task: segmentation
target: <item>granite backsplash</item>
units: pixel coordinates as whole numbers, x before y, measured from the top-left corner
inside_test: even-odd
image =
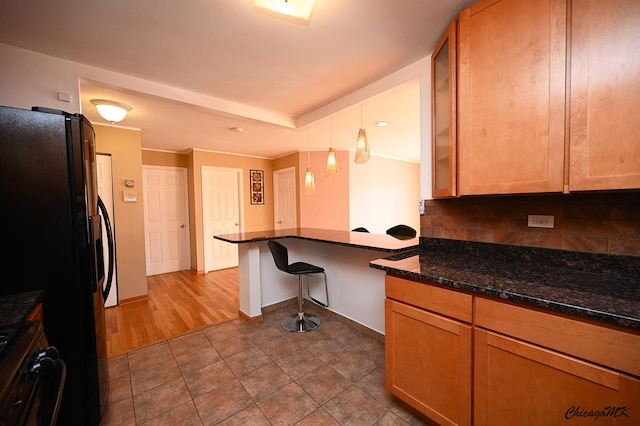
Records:
[[[504,244],[508,245],[559,249],[572,251],[634,256],[640,256],[640,192],[635,191],[621,192],[524,195],[510,196],[479,196],[432,200],[427,200],[425,204],[425,214],[421,216],[421,236],[437,238]],[[545,215],[554,215],[555,225],[554,229],[530,228],[526,225],[528,214]]]

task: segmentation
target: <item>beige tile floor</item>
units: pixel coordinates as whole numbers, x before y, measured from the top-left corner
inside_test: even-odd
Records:
[[[109,398],[102,425],[405,425],[425,424],[415,414],[390,395],[384,388],[384,341],[373,333],[312,305],[304,309],[321,317],[322,323],[318,329],[305,333],[293,333],[283,330],[280,324],[283,317],[296,311],[294,304],[264,314],[264,320],[256,324],[249,324],[239,319],[206,328],[109,359],[111,381]]]

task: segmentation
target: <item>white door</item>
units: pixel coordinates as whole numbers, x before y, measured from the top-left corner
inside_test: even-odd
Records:
[[[109,218],[113,234],[114,248],[115,246],[115,222],[113,192],[112,164],[110,155],[98,154],[96,157],[97,171],[98,193],[106,208]],[[110,291],[105,302],[105,307],[110,307],[118,304],[117,271],[117,264],[114,258],[114,267]],[[102,236],[105,271],[106,275],[108,272],[109,258],[107,231],[103,218]]]
[[[205,272],[238,266],[237,245],[212,238],[215,235],[222,234],[237,233],[241,231],[240,220],[242,209],[241,202],[241,192],[242,170],[206,166],[202,166],[202,187],[203,215]]]
[[[287,169],[278,170],[273,172],[274,198],[274,229],[288,229],[297,227],[297,197],[296,188],[295,167],[285,168]]]
[[[187,173],[185,168],[142,166],[143,178],[146,269],[148,275],[153,275],[190,269],[190,255],[188,218]]]

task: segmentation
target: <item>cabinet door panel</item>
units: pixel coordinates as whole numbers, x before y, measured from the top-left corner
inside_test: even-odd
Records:
[[[640,188],[640,39],[638,35],[640,22],[640,2],[636,0],[597,1],[573,0],[572,5],[571,75],[570,191]]]
[[[386,298],[385,305],[386,384],[389,391],[440,424],[447,425],[471,425],[471,327],[453,320]]]
[[[461,12],[459,20],[458,107],[459,195],[543,192],[559,192],[563,190],[564,166],[566,67],[566,1],[556,0],[519,1],[515,0],[485,0]]]
[[[453,20],[432,54],[432,121],[433,125],[432,144],[432,188],[434,197],[448,197],[456,195],[457,188],[456,179],[457,175],[456,170],[456,91],[457,25]]]
[[[522,425],[563,424],[594,425],[595,415],[587,413],[602,412],[596,421],[600,425],[638,424],[640,414],[636,409],[639,399],[640,382],[611,370],[513,339],[476,328],[475,335],[474,420],[476,425],[501,425],[515,424]]]

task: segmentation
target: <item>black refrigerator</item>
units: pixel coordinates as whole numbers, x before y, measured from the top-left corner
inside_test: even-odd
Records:
[[[103,260],[102,227],[109,223],[103,223],[99,214],[100,204],[97,188],[95,132],[90,122],[83,115],[36,107],[30,110],[0,106],[0,221],[3,225],[0,236],[0,294],[5,295],[43,289],[43,309],[45,334],[49,344],[56,347],[67,366],[66,379],[58,419],[59,425],[98,425],[107,399],[109,381],[106,354],[106,338],[104,309],[105,287],[109,279],[110,269]]]

